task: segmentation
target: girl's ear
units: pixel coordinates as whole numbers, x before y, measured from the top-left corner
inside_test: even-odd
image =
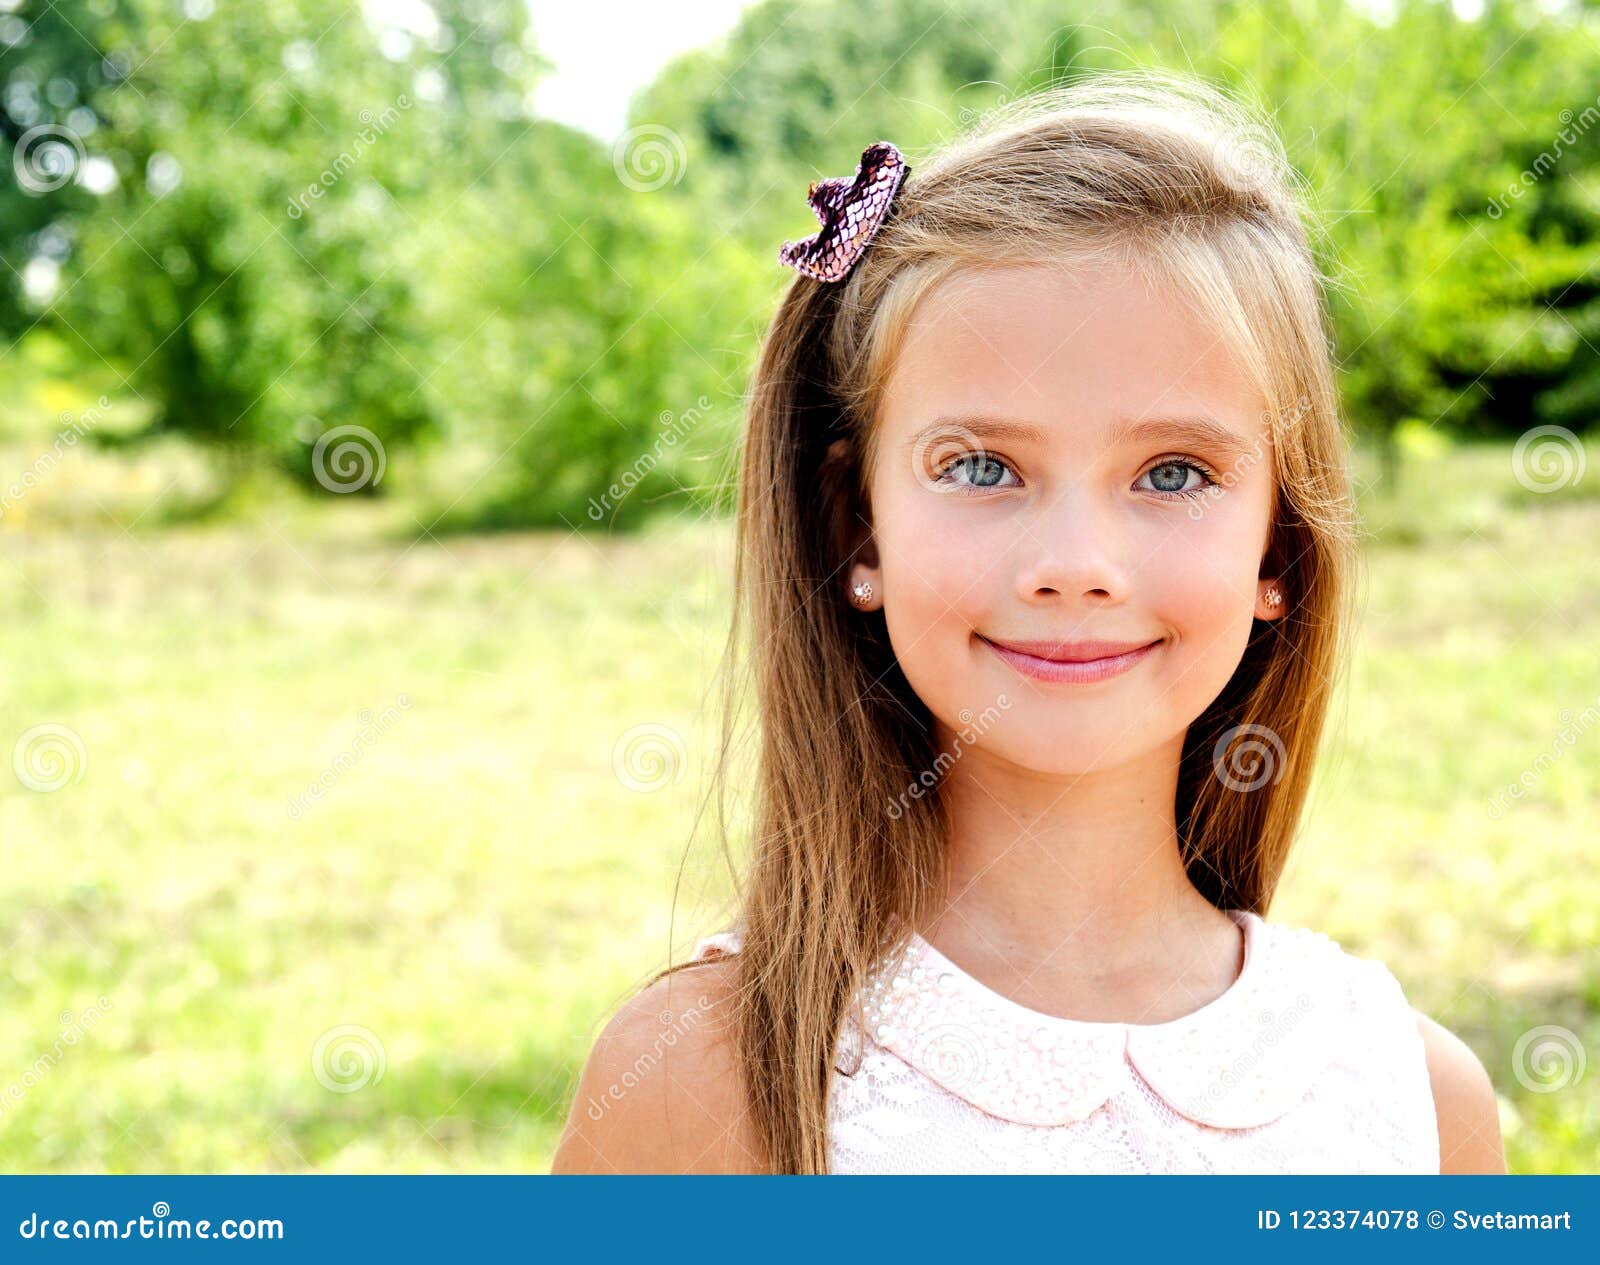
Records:
[[[819,476],[829,530],[831,553],[846,590],[846,598],[854,608],[865,610],[881,608],[882,603],[878,553],[872,534],[870,510],[860,485],[860,474],[854,446],[849,439],[837,439],[829,445]]]

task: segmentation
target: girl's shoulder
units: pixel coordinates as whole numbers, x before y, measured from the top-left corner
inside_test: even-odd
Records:
[[[1323,932],[1263,920],[1261,925],[1280,959],[1306,965],[1305,978],[1321,977],[1340,999],[1340,1004],[1326,1009],[1324,1028],[1335,1069],[1360,1067],[1371,1081],[1385,1080],[1384,1090],[1400,1107],[1413,1112],[1417,1132],[1431,1131],[1437,1145],[1438,1171],[1445,1173],[1502,1173],[1506,1171],[1497,1095],[1483,1063],[1465,1041],[1413,1005],[1398,977],[1383,960],[1351,949]],[[1284,988],[1292,987],[1293,972],[1284,975]],[[1304,993],[1296,990],[1296,999],[1303,1004]]]
[[[1431,1107],[1427,1021],[1413,1006],[1400,979],[1382,958],[1351,948],[1323,931],[1263,919],[1259,921],[1264,957],[1277,966],[1260,977],[1289,1013],[1303,1012],[1316,1017],[1311,1027],[1332,1069],[1349,1068],[1368,1076],[1387,1077],[1394,1094]]]
[[[551,1173],[764,1173],[745,1101],[730,1022],[735,984],[731,970],[721,967],[687,972],[680,968],[662,974],[621,1005],[597,1037],[583,1068],[552,1167]]]
[[[1316,929],[1274,921],[1252,914],[1259,924],[1263,955],[1277,968],[1271,975],[1278,989],[1295,989],[1297,1001],[1303,1001],[1300,980],[1336,984],[1342,989],[1347,1010],[1358,1011],[1375,1020],[1405,1016],[1411,1009],[1402,983],[1382,959],[1352,949],[1326,933]]]

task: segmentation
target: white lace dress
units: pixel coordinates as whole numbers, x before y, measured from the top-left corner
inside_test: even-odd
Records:
[[[1247,910],[1232,910],[1244,937],[1244,963],[1236,982],[1216,1000],[1185,1017],[1157,1025],[1076,1021],[1029,1009],[983,985],[915,933],[903,953],[880,964],[860,996],[866,1031],[846,1017],[829,1094],[830,1169],[837,1173],[1439,1173],[1439,1145],[1434,1104],[1418,1022],[1396,979],[1381,962],[1352,955],[1323,933],[1277,925]],[[701,959],[739,950],[738,928],[700,939],[692,956]]]

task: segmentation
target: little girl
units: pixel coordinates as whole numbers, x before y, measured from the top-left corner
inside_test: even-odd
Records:
[[[1185,78],[1105,75],[1037,96],[912,172],[891,143],[869,146],[856,175],[812,185],[821,232],[780,252],[796,271],[764,343],[751,396],[738,493],[736,602],[752,633],[749,670],[761,721],[749,864],[735,921],[624,1004],[590,1054],[552,1172],[1307,1173],[1504,1171],[1494,1092],[1480,1062],[1460,1040],[1411,1008],[1393,974],[1320,934],[1265,919],[1298,823],[1348,630],[1355,522],[1317,269],[1294,180],[1275,134],[1227,98]]]

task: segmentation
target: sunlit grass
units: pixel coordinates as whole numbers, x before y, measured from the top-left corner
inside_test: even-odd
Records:
[[[51,793],[26,789],[10,771],[0,787],[0,915],[8,968],[0,977],[0,1168],[16,1171],[538,1171],[547,1167],[577,1069],[599,1025],[634,982],[705,930],[728,886],[709,846],[684,854],[711,747],[711,682],[725,627],[730,542],[726,523],[671,522],[635,540],[538,534],[411,541],[405,502],[286,511],[264,502],[248,523],[122,533],[113,514],[61,529],[42,490],[36,521],[4,524],[0,585],[5,751],[32,725],[65,725],[82,743],[81,779]],[[1513,1170],[1585,1171],[1600,1152],[1594,1073],[1553,1094],[1526,1088],[1512,1066],[1519,1037],[1542,1024],[1567,1028],[1593,1058],[1600,1047],[1600,879],[1592,857],[1600,797],[1600,725],[1559,746],[1600,694],[1600,601],[1593,584],[1592,542],[1600,537],[1594,468],[1576,489],[1540,497],[1516,484],[1506,445],[1446,453],[1408,468],[1399,498],[1369,499],[1364,638],[1338,706],[1308,825],[1272,912],[1390,963],[1414,1002],[1469,1040],[1501,1092]],[[646,757],[619,777],[617,743],[640,725],[649,744],[682,740],[684,777],[651,791],[626,786],[656,772]],[[1496,818],[1490,801],[1536,766],[1532,787]],[[288,804],[331,769],[331,785],[296,818]],[[103,1017],[79,1032],[76,1019],[104,997]],[[312,1053],[332,1033],[320,1070]]]

